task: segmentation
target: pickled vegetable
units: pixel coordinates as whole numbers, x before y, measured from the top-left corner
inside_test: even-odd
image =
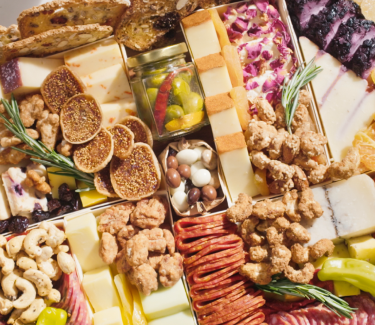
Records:
[[[193,92],[189,93],[190,94],[181,93],[176,97],[181,101],[185,114],[190,114],[192,113],[201,111],[203,108],[203,100],[201,96],[197,93]]]
[[[182,78],[178,78],[178,77],[174,79],[172,83],[172,87],[174,96],[176,96],[181,93],[189,94],[190,92],[190,87],[188,83],[184,80]]]
[[[171,120],[180,118],[185,115],[182,107],[177,105],[171,105],[167,107],[166,120],[167,124]]]
[[[163,82],[168,75],[167,73],[163,74],[158,74],[149,78],[148,77],[147,83],[149,87],[160,87]]]
[[[205,112],[201,111],[200,112],[196,112],[191,114],[186,115],[178,119],[175,119],[166,124],[165,127],[167,130],[171,132],[189,128],[203,121],[204,117],[204,113]]]
[[[158,88],[149,88],[147,89],[147,93],[150,103],[150,104],[153,108],[155,105],[155,104],[158,92],[159,91]]]

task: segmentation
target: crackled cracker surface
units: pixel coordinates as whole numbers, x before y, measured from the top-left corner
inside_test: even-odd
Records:
[[[94,24],[99,23],[97,24],[115,27],[122,14],[129,5],[129,1],[117,0],[55,0],[42,5],[25,10],[19,15],[18,22],[22,38],[31,37],[49,30],[55,29],[66,26],[70,26]]]
[[[136,143],[131,155],[127,159],[122,160],[114,156],[111,162],[110,172],[112,184],[116,192],[121,198],[130,200],[143,198],[151,195],[156,192],[160,185],[160,176],[161,178],[160,169],[157,160],[152,150],[148,145],[141,143]]]
[[[97,191],[102,194],[108,197],[118,197],[118,195],[116,194],[111,182],[110,175],[110,164],[108,164],[105,168],[96,173],[95,172],[94,183]]]
[[[153,143],[152,135],[150,130],[146,124],[143,121],[136,117],[131,116],[127,116],[122,120],[120,124],[124,125],[132,131],[134,135],[134,141],[135,143],[140,142],[148,144],[152,147]]]
[[[124,159],[131,154],[134,144],[134,134],[130,129],[123,125],[117,124],[110,130],[110,131],[113,137],[114,145],[114,155],[120,159]]]
[[[64,106],[61,111],[60,118],[60,122],[65,140],[71,143],[76,144],[86,142],[92,139],[100,130],[102,122],[102,112],[98,104],[92,96],[83,94],[79,94],[71,98]]]
[[[101,26],[98,24],[90,24],[92,25],[76,26],[71,26],[61,27],[57,29],[47,31],[37,35],[12,43],[7,44],[4,48],[4,56],[7,61],[17,57],[26,56],[42,57],[59,52],[62,52],[79,46],[84,45],[109,36],[112,34],[113,28],[110,26]]]
[[[85,87],[80,78],[75,75],[69,68],[65,66],[61,66],[47,76],[41,88],[41,92],[45,101],[47,105],[53,113],[60,113],[61,109],[66,102],[72,97],[85,91]]]
[[[111,159],[113,155],[113,148],[114,148],[112,136],[110,132],[104,129],[100,129],[102,130],[90,141],[86,143],[77,146],[74,151],[73,158],[74,162],[78,169],[87,173],[92,173],[97,172],[101,170],[108,164]]]

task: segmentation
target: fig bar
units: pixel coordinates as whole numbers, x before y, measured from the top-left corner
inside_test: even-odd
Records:
[[[242,132],[236,133],[216,138],[215,140],[218,152],[230,195],[233,202],[237,200],[239,194],[244,193],[250,196],[255,196],[259,194],[259,192],[255,185],[254,175],[251,163],[249,158],[246,144],[244,136]]]

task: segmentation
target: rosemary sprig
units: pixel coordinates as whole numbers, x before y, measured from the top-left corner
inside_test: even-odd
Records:
[[[299,94],[300,89],[315,78],[324,69],[318,67],[314,64],[315,58],[313,58],[306,66],[304,69],[302,64],[297,70],[290,81],[286,85],[286,78],[284,81],[282,92],[282,97],[281,102],[285,110],[285,117],[288,131],[291,135],[291,126],[296,110],[298,106]]]
[[[291,282],[288,278],[280,278],[280,274],[273,277],[272,282],[267,285],[263,285],[255,284],[256,287],[263,291],[280,295],[286,294],[299,297],[310,299],[314,299],[322,303],[329,309],[339,316],[343,316],[347,318],[352,319],[351,313],[355,312],[356,308],[351,308],[348,303],[344,300],[338,297],[327,290],[313,285],[307,284],[300,284]]]
[[[12,95],[10,102],[3,99],[1,101],[12,121],[4,116],[6,115],[0,113],[0,117],[5,121],[4,126],[18,138],[31,148],[26,150],[15,147],[12,147],[13,149],[36,158],[31,158],[32,161],[39,163],[45,166],[58,168],[62,171],[50,172],[50,173],[74,178],[85,183],[91,188],[95,188],[94,183],[94,174],[85,173],[77,169],[71,159],[55,152],[47,147],[40,141],[34,140],[26,133],[26,129],[21,120],[18,105],[12,93]]]

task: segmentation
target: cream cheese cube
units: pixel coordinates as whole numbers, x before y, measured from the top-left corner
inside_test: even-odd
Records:
[[[85,273],[83,277],[82,285],[88,298],[91,305],[96,313],[107,309],[112,307],[116,307],[120,308],[121,306],[120,300],[116,289],[113,280],[111,272],[109,266],[105,266]],[[120,315],[121,318],[121,312]]]
[[[200,77],[203,89],[206,97],[214,96],[223,93],[229,92],[232,88],[232,86],[227,67],[222,65],[221,67],[217,67],[200,73]]]
[[[238,118],[237,112],[235,107],[233,107],[209,116],[209,118],[214,138],[227,135],[232,133],[243,132]]]
[[[64,55],[65,64],[74,72],[79,76],[82,77],[86,76],[96,71],[110,67],[117,64],[124,64],[119,45],[114,39],[110,39],[94,44],[86,46],[82,48],[71,51]]]
[[[121,312],[119,307],[114,307],[95,313],[93,316],[94,325],[122,325],[124,324],[121,317]]]
[[[128,79],[122,64],[116,64],[116,65],[103,69],[94,72],[82,78],[83,83],[87,86],[87,92],[91,95],[101,104],[116,101],[122,99],[131,97],[132,95]]]
[[[133,116],[137,116],[137,111],[134,99],[132,97],[128,99],[124,99],[110,103],[102,104],[101,107],[103,114],[103,127],[108,128],[112,128],[116,124],[122,121],[125,117],[130,115]]]
[[[73,253],[75,254],[82,268],[83,272],[87,272],[104,266],[106,265],[99,256],[99,236],[97,230],[97,225],[95,217],[92,213],[90,213],[70,219],[67,222],[65,232],[66,234]]]
[[[154,292],[149,296],[145,296],[141,291],[140,294],[141,300],[144,312],[148,321],[159,318],[168,316],[184,310],[189,308],[189,304],[185,290],[184,286],[181,279],[172,287],[167,288],[160,285],[158,290]]]
[[[189,308],[185,310],[172,315],[161,318],[156,319],[149,322],[148,321],[148,325],[195,325],[194,320],[191,312]]]

